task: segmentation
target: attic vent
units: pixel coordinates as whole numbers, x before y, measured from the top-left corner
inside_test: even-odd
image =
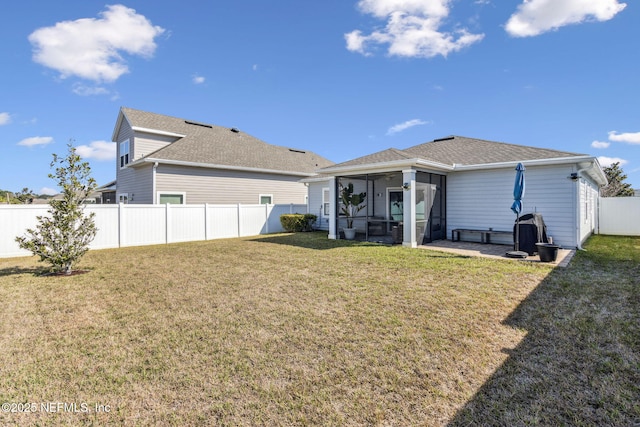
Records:
[[[304,153],[302,154],[306,153],[306,151],[294,149],[289,148],[290,153],[291,152],[298,153]]]
[[[190,125],[199,126],[207,128],[212,128],[212,125],[205,124],[196,122],[190,121],[185,120],[185,123]]]
[[[240,130],[234,127],[235,128],[231,128],[230,131],[235,133],[239,133],[240,131]]]
[[[455,136],[450,136],[446,137],[437,139],[434,139],[433,142],[444,141],[448,140],[452,140],[455,139]]]

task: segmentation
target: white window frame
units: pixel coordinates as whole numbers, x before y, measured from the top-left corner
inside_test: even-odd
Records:
[[[166,195],[171,195],[169,196],[178,195],[182,197],[182,203],[180,204],[185,205],[186,203],[186,192],[176,191],[158,191],[157,193],[156,200],[157,204],[161,204],[160,200],[161,196]]]
[[[119,164],[120,168],[124,168],[130,163],[131,155],[132,137],[126,140],[119,143]],[[126,147],[126,153],[124,152],[123,147]]]
[[[117,195],[117,199],[118,203],[128,204],[129,202],[129,197],[128,193],[118,193]]]
[[[258,203],[261,204],[265,204],[270,205],[275,203],[273,203],[273,199],[274,199],[272,194],[259,194]],[[268,197],[270,198],[270,202],[268,203],[263,203],[262,200],[263,197]]]
[[[330,195],[330,187],[326,187],[322,188],[322,210],[323,216],[328,217],[330,216],[330,209],[331,204]]]

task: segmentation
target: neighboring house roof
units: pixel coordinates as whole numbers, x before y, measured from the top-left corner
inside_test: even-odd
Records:
[[[148,162],[157,162],[201,167],[250,169],[268,172],[284,172],[290,174],[305,176],[315,175],[315,170],[335,164],[329,160],[310,151],[272,145],[234,128],[227,128],[123,107],[114,131],[114,141],[123,118],[127,120],[135,131],[174,136],[176,141],[133,162],[130,166]]]
[[[96,191],[101,192],[111,191],[115,191],[116,189],[116,180],[114,180],[96,188]]]
[[[606,178],[599,166],[594,167],[598,160],[588,155],[550,149],[518,145],[459,136],[450,136],[400,150],[392,148],[324,168],[319,173],[333,175],[339,173],[372,171],[407,166],[422,166],[445,172],[449,171],[490,167],[512,163],[523,162],[543,164],[547,163],[570,162],[578,163],[586,167],[589,163],[590,175],[602,185],[606,184]]]

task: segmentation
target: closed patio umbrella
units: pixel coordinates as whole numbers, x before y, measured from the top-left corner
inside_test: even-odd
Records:
[[[516,174],[513,193],[514,201],[510,208],[516,215],[515,250],[506,253],[506,257],[517,258],[526,258],[528,254],[525,252],[519,250],[519,218],[523,206],[522,201],[525,191],[525,173],[524,175],[525,167],[521,162],[516,167]]]

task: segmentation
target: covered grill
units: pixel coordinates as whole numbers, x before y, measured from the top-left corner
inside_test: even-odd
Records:
[[[548,240],[546,227],[542,215],[538,213],[530,213],[520,216],[519,220],[519,250],[526,252],[530,255],[532,255],[538,251],[535,243],[549,243]],[[518,222],[517,220],[514,229],[514,244],[515,242],[516,229]]]

